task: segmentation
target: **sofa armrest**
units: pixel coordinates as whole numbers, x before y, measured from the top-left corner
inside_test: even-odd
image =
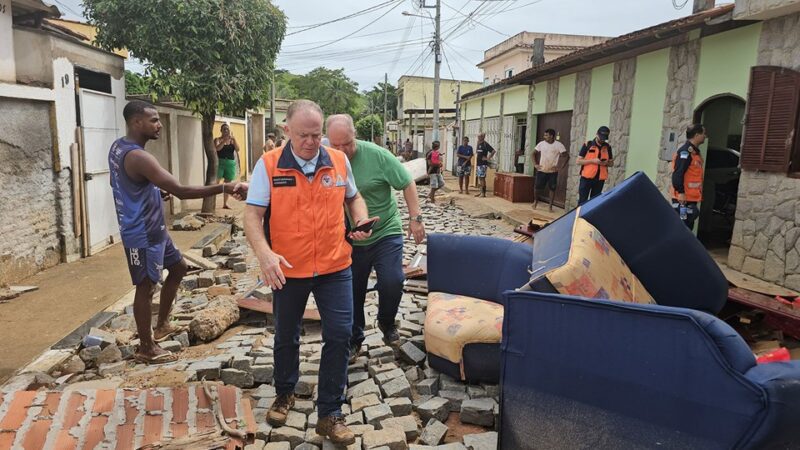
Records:
[[[766,412],[763,424],[754,434],[745,447],[750,448],[794,448],[800,440],[800,429],[797,425],[797,421],[800,416],[800,361],[789,361],[764,364],[757,365],[746,372],[745,377],[765,390],[767,399]]]
[[[581,446],[581,439],[591,437],[609,447],[651,447],[653,442],[661,442],[667,447],[698,448],[733,448],[757,428],[764,406],[764,392],[742,375],[735,365],[744,366],[743,353],[748,349],[743,341],[738,342],[739,349],[724,348],[714,330],[694,319],[697,312],[655,305],[641,305],[602,301],[533,292],[507,292],[506,296],[502,349],[503,358],[501,416],[515,418],[501,423],[504,448],[525,448],[529,436],[575,436],[575,441],[561,446]],[[547,447],[552,442],[540,441],[538,447]],[[732,341],[721,341],[729,347],[738,345]],[[732,354],[737,361],[728,361]],[[711,321],[722,322],[707,315]]]
[[[518,288],[528,282],[531,257],[531,246],[503,239],[477,236],[433,234],[428,236],[427,258],[428,264],[428,292],[443,292],[471,297],[501,303],[503,291]]]

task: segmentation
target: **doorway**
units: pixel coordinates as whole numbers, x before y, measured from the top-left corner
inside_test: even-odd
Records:
[[[570,144],[572,111],[566,111],[564,112],[542,114],[538,116],[535,139],[531,143],[532,146],[544,139],[544,131],[551,128],[556,131],[556,140],[560,141],[569,152]],[[554,198],[554,205],[561,208],[565,208],[568,172],[567,164],[563,169],[559,171],[557,186]],[[549,202],[549,193],[539,193],[539,201]]]
[[[707,138],[705,143],[701,148],[704,164],[703,200],[700,206],[700,216],[698,222],[698,238],[708,249],[729,247],[734,225],[740,175],[740,153],[745,105],[745,101],[739,97],[731,94],[726,94],[708,99],[697,108],[694,115],[694,122],[705,124]]]

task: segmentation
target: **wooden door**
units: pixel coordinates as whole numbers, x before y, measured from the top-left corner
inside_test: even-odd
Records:
[[[556,130],[556,140],[560,141],[569,152],[571,142],[570,138],[571,132],[571,125],[572,111],[566,111],[539,115],[537,122],[537,133],[532,146],[544,139],[544,131],[551,128]],[[568,168],[568,164],[559,172],[557,188],[555,193],[554,204],[562,208],[565,208]],[[549,194],[540,194],[540,201],[549,201]],[[569,162],[574,164],[574,160]]]

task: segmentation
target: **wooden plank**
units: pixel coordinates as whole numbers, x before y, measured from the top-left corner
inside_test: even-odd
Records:
[[[717,263],[719,266],[729,283],[737,287],[771,296],[798,297],[800,294],[796,291],[780,286],[761,280],[732,269],[726,265]]]
[[[237,300],[237,303],[240,308],[261,312],[269,314],[273,314],[273,305],[271,301],[260,300],[253,297],[248,297]],[[304,312],[303,319],[308,320],[320,321],[321,319],[318,310],[307,308]]]

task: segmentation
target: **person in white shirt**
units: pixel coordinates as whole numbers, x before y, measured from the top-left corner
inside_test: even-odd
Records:
[[[562,143],[556,140],[556,131],[553,129],[547,129],[544,134],[544,140],[538,143],[533,152],[534,166],[536,170],[534,192],[534,201],[533,208],[536,209],[538,205],[539,193],[550,190],[549,210],[553,211],[553,203],[558,181],[558,172],[565,167],[568,161],[569,157],[567,150]]]

